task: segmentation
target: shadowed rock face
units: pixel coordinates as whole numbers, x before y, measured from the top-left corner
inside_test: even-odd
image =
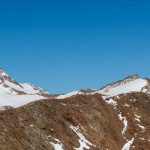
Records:
[[[123,94],[112,98],[116,103],[116,105],[111,105],[113,104],[106,102],[110,99],[103,99],[100,94],[90,95],[77,95],[63,100],[59,100],[53,99],[36,101],[20,108],[7,110],[0,112],[0,149],[5,150],[11,149],[12,150],[53,150],[56,145],[61,147],[65,150],[72,150],[75,148],[80,148],[83,143],[87,146],[92,150],[121,150],[126,143],[134,137],[134,141],[130,148],[136,150],[149,150],[150,148],[150,103],[150,97],[143,93],[132,93],[130,94]],[[128,121],[125,130],[124,124],[124,120]],[[120,113],[124,119],[118,118]],[[124,128],[124,134],[122,132]]]

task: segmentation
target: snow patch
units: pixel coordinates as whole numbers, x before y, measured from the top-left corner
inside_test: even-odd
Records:
[[[49,93],[41,88],[37,87],[36,87],[29,83],[21,83],[20,85],[24,88],[22,89],[23,91],[24,92],[28,94],[31,94],[32,95],[40,93],[42,90],[42,93],[47,94]]]
[[[131,106],[129,104],[125,104],[122,106],[127,107],[129,108]]]
[[[8,80],[6,80],[4,81],[5,85],[9,86],[9,87],[19,91],[22,91],[23,89],[21,86],[21,85],[13,83],[11,80],[11,82]]]
[[[102,96],[102,97],[105,101],[107,103],[110,105],[115,106],[113,107],[117,106],[117,102],[111,98],[109,98],[106,96]]]
[[[82,92],[78,91],[74,91],[72,92],[71,92],[67,94],[63,95],[59,95],[59,96],[55,98],[59,99],[63,99],[71,97],[75,95],[76,95],[80,94],[78,95],[83,94]]]
[[[121,113],[118,115],[120,120],[123,121],[124,127],[122,131],[122,135],[124,135],[126,131],[128,126],[128,121],[127,123],[126,117],[122,117]]]
[[[112,99],[108,99],[110,100],[105,100],[107,103],[113,106],[116,106],[117,104],[117,102]]]
[[[145,127],[141,125],[138,124],[139,127],[143,130],[145,130]]]
[[[52,146],[53,144],[54,150],[64,150],[63,147],[62,143],[57,139],[53,139],[58,143],[51,142]]]
[[[134,141],[134,137],[123,146],[122,150],[130,150],[130,148]]]
[[[139,122],[140,122],[140,120],[141,116],[135,115],[135,120]]]
[[[80,139],[79,138],[80,147],[79,148],[75,148],[75,150],[84,150],[84,147],[86,149],[90,149],[90,146],[94,146],[91,142],[87,140],[83,134],[81,132],[79,126],[75,127],[71,125],[69,127],[77,134]]]

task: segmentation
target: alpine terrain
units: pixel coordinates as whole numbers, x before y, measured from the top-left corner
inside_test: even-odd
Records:
[[[54,95],[51,95],[46,91],[29,83],[20,83],[16,81],[10,77],[1,69],[0,70],[0,106],[2,110],[5,106],[8,106],[17,107],[28,103],[34,100],[45,98],[46,97],[50,97]]]
[[[0,68],[0,150],[150,150],[150,79],[146,78],[142,78],[137,75],[129,76],[123,79],[105,86],[97,90],[95,89],[83,89],[62,95],[50,94],[46,91],[29,83],[19,83],[10,77]]]

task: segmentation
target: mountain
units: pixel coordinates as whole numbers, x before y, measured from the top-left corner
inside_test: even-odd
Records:
[[[150,79],[146,78],[142,78],[135,74],[127,77],[123,79],[107,85],[98,90],[94,89],[83,89],[76,91],[71,92],[63,95],[60,95],[56,98],[61,99],[62,99],[70,97],[76,95],[87,94],[85,95],[100,93],[98,94],[104,95],[108,97],[112,97],[116,95],[128,93],[137,92],[150,93]]]
[[[11,78],[10,76],[1,69],[0,70],[0,106],[3,107],[7,106],[18,107],[28,103],[35,100],[42,99],[47,97],[51,97],[53,95],[51,95],[46,91],[41,88],[40,88],[29,83],[20,83]]]
[[[123,94],[118,97],[114,97],[113,99],[103,99],[100,94],[86,95],[76,95],[63,100],[53,99],[49,99],[36,101],[15,109],[10,109],[0,112],[0,148],[3,150],[9,150],[7,149],[15,150],[19,149],[40,150],[109,150],[149,150],[150,148],[150,102],[150,96],[144,93],[130,93],[128,94]]]
[[[125,78],[124,79],[111,84],[107,85],[99,90],[97,92],[103,95],[112,96],[113,96],[125,93],[138,92],[143,92],[148,93],[150,90],[150,84],[149,79],[145,79],[141,78],[137,75],[131,75],[133,76],[129,76]]]
[[[26,94],[33,95],[35,94],[40,95],[44,95],[48,94],[48,92],[44,90],[29,83],[19,83],[10,77],[1,69],[0,70],[0,94],[7,94],[22,95]]]
[[[150,150],[150,80],[147,78],[142,78],[137,75],[129,76],[123,79],[105,86],[98,90],[92,89],[83,89],[66,94],[45,96],[45,94],[49,94],[44,90],[37,88],[32,88],[36,86],[28,84],[29,88],[25,88],[24,84],[19,83],[12,79],[3,71],[1,73],[1,86],[0,103],[2,104],[3,101],[2,96],[9,96],[7,100],[11,105],[7,105],[0,113],[0,149],[5,150],[22,150],[26,149],[31,150],[101,150]],[[12,99],[13,96],[24,96],[16,101],[21,103],[17,107],[15,99]],[[28,101],[25,96],[38,96],[37,100],[33,98]],[[15,103],[15,108],[9,107]],[[43,100],[39,100],[41,96]]]

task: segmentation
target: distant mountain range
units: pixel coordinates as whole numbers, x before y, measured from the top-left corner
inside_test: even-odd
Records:
[[[48,93],[47,91],[40,88],[29,83],[20,83],[11,78],[10,76],[1,69],[0,70],[0,105],[1,107],[6,106],[18,107],[28,103],[32,101],[49,97],[52,97],[53,95]]]
[[[65,94],[61,95],[51,94],[41,88],[40,88],[28,83],[19,83],[10,77],[0,68],[0,137],[0,149],[5,150],[22,150],[26,149],[37,150],[112,150],[150,150],[150,79],[146,78],[142,78],[137,75],[129,76],[123,79],[105,86],[99,89],[83,89]]]
[[[121,94],[136,92],[141,92],[145,93],[150,94],[150,79],[146,78],[144,78],[144,79],[135,74],[136,75],[132,75],[125,78],[116,82],[109,84],[105,86],[98,90],[94,89],[85,89],[77,91],[72,92],[65,95],[60,95],[56,98],[61,99],[66,98],[74,95],[81,94],[94,94],[98,93],[105,96],[110,97]]]
[[[98,90],[94,89],[82,89],[78,91],[74,91],[63,95],[51,94],[47,91],[30,83],[20,83],[16,81],[12,78],[5,72],[1,69],[0,70],[0,99],[1,97],[0,103],[0,107],[6,106],[17,107],[21,106],[30,102],[33,101],[40,99],[51,98],[63,99],[74,95],[87,94],[85,95],[98,93],[100,94],[111,97],[112,96],[121,94],[125,93],[138,92],[150,93],[150,80],[145,78],[146,79],[141,78],[137,75],[135,75],[129,76],[122,80],[120,80],[116,82],[105,86]]]

